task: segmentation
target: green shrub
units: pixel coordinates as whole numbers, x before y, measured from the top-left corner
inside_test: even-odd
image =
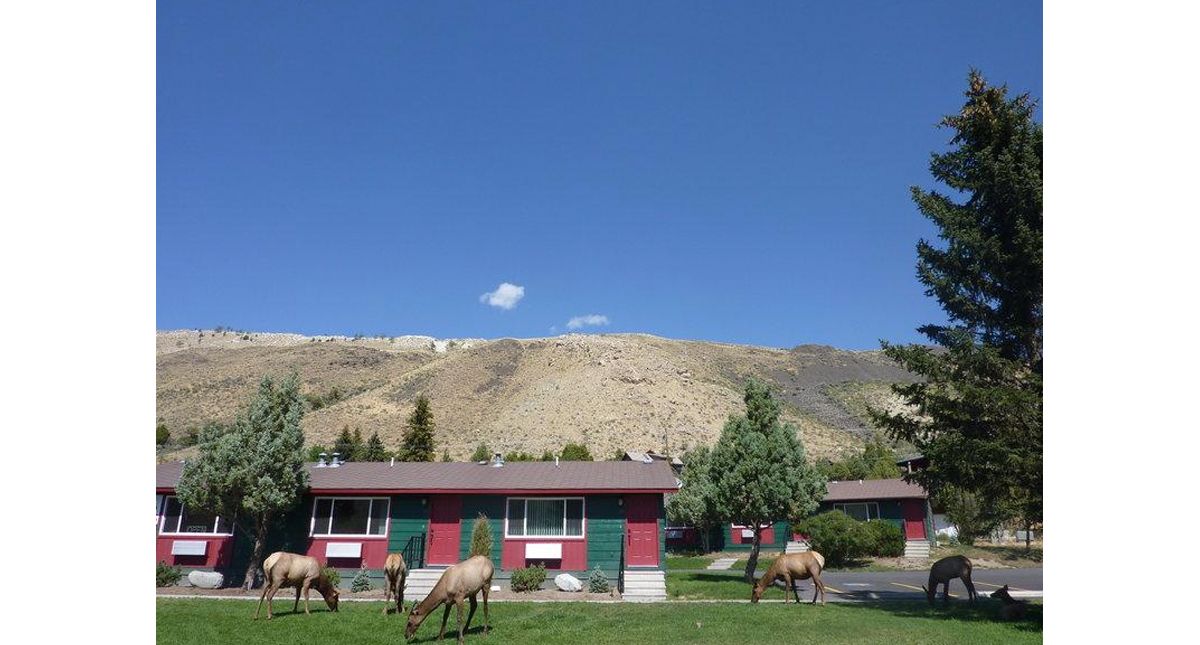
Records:
[[[485,514],[480,513],[474,522],[471,535],[470,556],[479,555],[490,557],[492,552],[493,538],[491,526]]]
[[[332,567],[327,566],[322,568],[321,572],[334,588],[340,587],[340,573]]]
[[[371,588],[371,584],[367,570],[363,567],[355,575],[352,581],[351,588],[351,592],[356,592],[369,591]]]
[[[583,444],[568,443],[563,448],[560,456],[563,461],[593,461],[593,458],[588,448]]]
[[[540,563],[533,567],[515,569],[512,574],[511,581],[511,589],[515,592],[532,592],[540,589],[546,578],[546,568]]]
[[[182,572],[180,568],[167,565],[164,561],[159,561],[156,566],[156,587],[167,587],[176,585],[182,577]]]
[[[486,461],[491,459],[492,455],[490,448],[485,444],[479,444],[475,449],[471,456],[470,461],[475,462]]]
[[[609,593],[611,589],[610,583],[606,575],[597,564],[591,572],[589,576],[588,587],[589,592],[594,593]]]
[[[168,428],[165,423],[158,423],[156,427],[156,445],[163,446],[167,444],[170,438],[170,433]]]
[[[863,529],[863,524],[838,510],[832,510],[804,519],[797,524],[797,532],[807,535],[811,548],[824,556],[828,565],[839,565],[864,556],[871,552],[874,546],[871,542],[872,535]]]
[[[905,548],[905,539],[902,529],[892,522],[885,520],[879,520],[866,523],[862,528],[868,535],[868,543],[872,546],[868,554],[881,557],[899,557],[903,555]]]

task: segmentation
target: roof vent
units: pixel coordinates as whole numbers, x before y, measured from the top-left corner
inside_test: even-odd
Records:
[[[330,461],[329,467],[339,467],[343,463],[340,459],[340,452],[334,452],[332,456],[331,463]]]
[[[390,461],[389,468],[394,467],[395,461],[395,457],[393,456]]]
[[[643,456],[641,462],[645,464],[649,464],[653,462],[654,461],[652,457],[648,454],[643,454]]]
[[[327,453],[323,452],[318,454],[318,459],[316,467],[321,468],[327,467]]]
[[[504,461],[503,457],[501,453],[497,452],[498,453],[494,453],[491,463],[491,467],[500,467],[504,466]]]
[[[559,456],[556,455],[554,458],[555,467],[558,468],[559,466]]]

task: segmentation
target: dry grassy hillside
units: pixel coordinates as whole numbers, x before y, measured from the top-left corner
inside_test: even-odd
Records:
[[[294,334],[159,332],[157,337],[157,414],[179,438],[185,429],[211,420],[229,421],[247,400],[261,375],[297,370],[306,393],[323,394],[335,387],[348,396],[336,403],[308,413],[303,421],[309,442],[330,444],[342,426],[361,427],[365,435],[377,430],[389,448],[397,447],[414,398],[421,393],[431,398],[440,446],[457,458],[465,458],[480,441],[500,451],[521,450],[537,454],[573,441],[586,443],[597,457],[607,457],[618,449],[668,449],[674,452],[715,441],[727,416],[742,411],[741,386],[750,375],[772,382],[785,402],[785,418],[798,426],[811,456],[831,456],[859,443],[866,429],[865,406],[894,406],[885,384],[912,378],[877,352],[854,352],[805,345],[789,351],[749,346],[673,340],[645,335],[569,335],[545,339],[438,341],[428,337],[373,338],[305,337]]]

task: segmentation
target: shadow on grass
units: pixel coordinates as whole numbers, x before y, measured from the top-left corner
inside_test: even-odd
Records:
[[[1042,633],[1043,605],[1031,603],[1027,605],[1026,615],[1022,620],[1006,621],[1000,618],[1002,603],[994,600],[980,598],[973,606],[968,601],[952,602],[944,608],[939,600],[932,608],[927,602],[907,601],[876,601],[866,600],[843,606],[867,607],[905,618],[917,618],[948,621],[952,620],[973,623],[1009,623],[1022,632]]]
[[[432,632],[425,636],[419,634],[415,635],[413,640],[406,642],[412,644],[438,641],[438,633],[436,628]],[[475,624],[472,620],[472,625],[463,631],[464,639],[471,635],[483,636],[483,628],[482,624]],[[457,626],[447,622],[445,638],[456,641],[458,633]],[[495,634],[496,630],[494,625],[489,627],[488,633],[489,637]]]

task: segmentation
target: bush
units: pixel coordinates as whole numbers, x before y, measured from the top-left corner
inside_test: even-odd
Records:
[[[532,592],[540,589],[546,578],[546,569],[541,563],[533,567],[515,569],[512,574],[511,581],[511,589],[515,592]]]
[[[861,523],[838,510],[832,510],[807,518],[797,523],[797,532],[807,535],[811,548],[824,556],[828,565],[839,565],[864,556],[873,550],[872,535],[864,530]]]
[[[168,428],[165,423],[158,423],[156,427],[156,445],[163,446],[167,444],[170,438],[170,433]]]
[[[561,452],[561,459],[564,461],[594,461],[592,456],[586,445],[580,444],[568,443],[563,448]]]
[[[321,572],[334,588],[340,587],[340,573],[332,567],[327,566],[322,568]]]
[[[871,546],[869,554],[881,557],[899,557],[904,554],[905,546],[905,539],[902,529],[892,522],[885,520],[866,522],[862,529],[868,536],[868,542]]]
[[[180,568],[167,565],[164,561],[159,561],[156,566],[156,587],[166,587],[173,586],[179,582],[183,575]]]
[[[352,581],[351,590],[353,592],[369,591],[371,589],[371,585],[368,573],[365,568],[361,568],[355,575]]]
[[[598,564],[589,575],[588,588],[589,592],[594,593],[609,593],[611,589],[610,583],[605,573],[600,568]]]
[[[471,535],[470,556],[479,555],[490,557],[492,551],[493,537],[490,523],[485,515],[480,513],[474,522]]]
[[[491,459],[492,455],[490,448],[485,444],[479,444],[475,449],[471,456],[470,461],[474,462],[487,461]]]

